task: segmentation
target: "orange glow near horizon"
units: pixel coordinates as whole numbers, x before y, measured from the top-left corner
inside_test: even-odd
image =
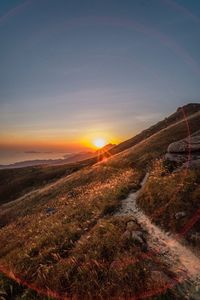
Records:
[[[4,134],[0,134],[0,149],[6,150],[7,149],[21,151],[25,150],[48,151],[64,152],[67,151],[94,151],[103,147],[107,144],[116,144],[120,143],[124,139],[120,138],[116,138],[113,133],[108,133],[105,129],[93,128],[85,131],[85,135],[79,136],[81,135],[73,136],[74,137],[62,135],[64,134],[50,136],[50,134],[40,134],[36,135],[31,133],[28,135],[23,134],[19,134],[19,132],[14,132],[6,135]]]
[[[11,140],[7,141],[1,141],[0,144],[0,149],[11,149],[19,151],[22,150],[36,150],[47,151],[49,150],[61,152],[70,151],[82,151],[85,149],[92,149],[92,147],[88,145],[83,145],[85,144],[76,141],[68,142],[61,140],[42,140],[44,141],[38,140],[32,140],[34,141],[28,140]]]

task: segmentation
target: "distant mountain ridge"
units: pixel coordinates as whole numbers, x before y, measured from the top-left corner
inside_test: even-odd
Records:
[[[62,165],[70,163],[74,163],[88,159],[100,154],[105,153],[117,145],[113,144],[110,143],[99,149],[96,151],[91,151],[75,153],[70,155],[67,155],[67,157],[56,159],[43,159],[27,160],[14,163],[10,164],[0,165],[0,169],[10,169],[17,168],[30,167],[42,165]],[[36,151],[28,151],[25,153],[39,153]]]
[[[67,156],[67,158],[51,159],[43,159],[29,160],[18,162],[11,164],[4,165],[0,165],[0,169],[9,169],[16,168],[31,167],[41,165],[61,165],[71,163],[73,163],[90,158],[94,156],[94,152],[91,152],[87,151],[89,152],[72,153],[72,154]],[[32,153],[32,150],[31,152],[28,153]]]

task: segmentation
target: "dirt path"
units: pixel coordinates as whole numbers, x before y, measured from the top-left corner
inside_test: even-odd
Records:
[[[141,183],[141,188],[137,191],[131,194],[123,201],[122,206],[120,210],[117,214],[119,216],[134,216],[141,225],[148,233],[148,243],[149,249],[156,253],[169,265],[172,272],[177,275],[177,277],[181,274],[185,274],[185,277],[192,286],[191,290],[192,290],[194,294],[198,293],[198,296],[188,299],[200,299],[200,260],[192,251],[182,244],[180,240],[176,239],[176,237],[167,234],[157,226],[153,224],[147,216],[137,207],[136,202],[138,196],[141,192],[145,184],[148,179],[148,173],[144,178]]]

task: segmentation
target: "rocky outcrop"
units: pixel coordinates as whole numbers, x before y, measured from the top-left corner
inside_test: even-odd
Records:
[[[184,139],[178,141],[170,144],[168,147],[166,156],[165,157],[167,160],[175,162],[179,164],[182,164],[182,167],[188,167],[193,168],[200,167],[200,130],[198,130],[198,131]]]
[[[200,130],[196,132],[193,135],[189,136],[186,138],[170,144],[168,147],[167,152],[170,153],[187,153],[192,152],[190,153],[196,152],[200,152]]]
[[[146,237],[146,232],[136,220],[132,219],[130,219],[127,223],[126,231],[124,232],[122,236],[122,240],[125,242],[131,242],[136,245],[140,246],[141,250],[145,252],[147,251],[148,247]]]
[[[175,218],[178,220],[186,216],[186,212],[182,211],[179,212],[178,211],[175,215]]]

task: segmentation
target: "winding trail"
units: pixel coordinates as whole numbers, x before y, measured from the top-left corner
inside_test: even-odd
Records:
[[[168,234],[152,223],[148,216],[147,216],[137,207],[136,202],[139,195],[143,189],[145,184],[148,179],[149,174],[147,173],[141,183],[141,188],[137,191],[133,193],[130,193],[128,197],[123,201],[121,209],[117,213],[116,215],[121,216],[134,216],[137,220],[140,225],[148,232],[148,238],[147,238],[149,249],[155,253],[160,256],[161,259],[169,265],[169,268],[178,278],[184,274],[185,281],[190,287],[190,299],[200,299],[200,259],[189,249],[181,243],[180,239],[176,239],[176,237]]]

